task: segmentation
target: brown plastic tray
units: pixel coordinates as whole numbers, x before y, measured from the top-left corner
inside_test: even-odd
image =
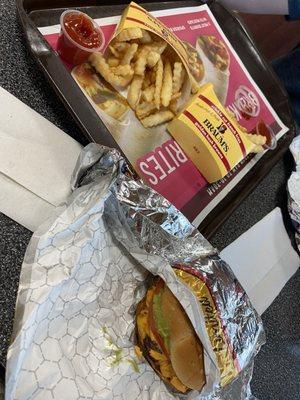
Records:
[[[121,14],[129,1],[102,0],[17,0],[17,9],[31,53],[65,105],[79,125],[84,135],[90,140],[111,147],[120,148],[102,122],[56,54],[38,31],[37,27],[58,24],[60,15],[66,8],[76,8],[83,11],[96,18]],[[283,155],[287,149],[294,135],[294,125],[291,113],[287,94],[267,62],[259,52],[251,36],[241,20],[218,3],[212,0],[207,3],[215,17],[250,73],[284,123],[291,130],[279,140],[276,150],[267,152],[264,156],[251,170],[229,193],[202,222],[199,229],[209,239],[220,225],[234,210],[238,205],[258,184]],[[150,11],[169,8],[192,6],[204,4],[200,1],[159,1],[151,3],[143,1],[137,1]]]

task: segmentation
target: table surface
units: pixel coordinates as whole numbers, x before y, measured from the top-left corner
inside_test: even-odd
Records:
[[[298,400],[300,391],[300,343],[300,272],[298,272],[287,285],[276,300],[263,316],[267,337],[267,343],[256,358],[252,387],[254,394],[261,400],[280,400],[284,398],[290,400]],[[0,0],[0,85],[81,143],[86,144],[79,129],[67,112],[29,54],[16,13],[14,0]],[[221,250],[277,206],[281,206],[288,230],[292,232],[286,209],[286,181],[292,167],[291,159],[289,154],[277,164],[254,191],[236,210],[227,220],[212,239],[212,243]],[[7,217],[0,213],[0,362],[4,363],[13,321],[14,307],[17,291],[20,269],[26,248],[31,236],[30,232]]]

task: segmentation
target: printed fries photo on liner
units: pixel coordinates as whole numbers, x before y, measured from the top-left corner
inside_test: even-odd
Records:
[[[127,101],[110,85],[99,76],[94,70],[88,62],[75,67],[72,71],[72,75],[79,85],[94,103],[96,106],[113,119],[121,122],[129,109]]]
[[[198,41],[197,42],[208,58],[214,65],[217,69],[224,72],[228,70],[230,62],[230,57],[226,47],[223,41],[211,35],[203,35],[198,37]]]
[[[211,83],[214,85],[214,89],[219,99],[223,105],[225,105],[228,92],[230,73],[229,75],[230,55],[223,40],[211,35],[202,35],[197,38],[196,45],[196,50],[202,61],[204,70],[205,71],[202,83]]]
[[[196,49],[189,43],[185,41],[184,44],[186,48],[188,56],[188,62],[190,71],[193,76],[198,83],[201,83],[204,77],[205,71],[204,67],[203,62]]]

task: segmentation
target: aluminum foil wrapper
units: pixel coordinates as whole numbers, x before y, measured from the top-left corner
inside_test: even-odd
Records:
[[[119,152],[90,143],[82,152],[73,176],[73,193],[68,202],[56,210],[56,214],[33,235],[25,256],[21,274],[12,341],[8,353],[6,383],[6,399],[114,399],[118,400],[149,399],[225,399],[232,400],[252,398],[249,384],[252,374],[253,359],[264,341],[262,322],[228,265],[220,259],[217,252],[187,219],[165,199],[140,181],[134,180]],[[137,358],[134,348],[135,308],[145,292],[145,281],[149,272],[162,277],[185,309],[203,345],[206,383],[201,393],[194,391],[182,396],[172,392],[144,361]],[[187,267],[197,276],[199,300],[183,281]],[[181,268],[181,278],[174,273],[173,266]]]
[[[293,224],[296,231],[295,236],[297,246],[300,251],[300,136],[296,136],[290,146],[290,150],[293,156],[295,161],[296,167],[295,171],[293,171],[288,181],[287,187],[288,191],[288,208],[291,219]]]

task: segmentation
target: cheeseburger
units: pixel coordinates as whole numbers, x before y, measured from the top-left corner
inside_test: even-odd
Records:
[[[136,315],[137,337],[138,346],[143,356],[161,379],[176,391],[181,393],[185,393],[191,390],[201,391],[205,383],[205,378],[203,354],[203,347],[189,319],[181,305],[177,299],[168,288],[160,277],[154,279],[145,296],[142,301],[138,304]]]

